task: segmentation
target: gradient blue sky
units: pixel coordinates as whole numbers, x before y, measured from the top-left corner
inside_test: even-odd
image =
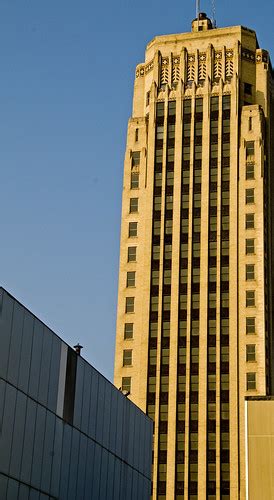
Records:
[[[112,380],[114,353],[122,178],[127,121],[130,115],[135,65],[143,61],[145,44],[156,35],[189,31],[191,21],[195,16],[195,1],[169,2],[157,0],[130,2],[123,1],[59,0],[0,0],[0,198],[1,202],[0,233],[0,284],[25,305],[71,345],[80,341],[85,347],[82,355],[107,377]],[[254,0],[230,1],[216,3],[217,23],[219,27],[242,24],[256,30],[261,47],[270,50],[274,61],[274,1],[266,0],[261,3]],[[201,9],[210,13],[210,2],[201,0]]]

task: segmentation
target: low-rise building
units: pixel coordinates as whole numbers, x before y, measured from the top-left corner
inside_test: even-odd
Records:
[[[150,495],[150,485],[152,421],[95,369],[62,340],[41,321],[2,288],[0,288],[0,500],[29,499],[125,499],[148,499]]]

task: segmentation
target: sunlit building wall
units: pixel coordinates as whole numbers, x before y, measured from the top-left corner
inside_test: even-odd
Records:
[[[241,26],[213,29],[211,22],[203,13],[193,22],[191,33],[157,36],[146,46],[145,61],[136,67],[132,116],[129,120],[124,170],[115,368],[115,385],[130,390],[132,400],[154,420],[153,480],[152,500],[215,499],[244,499],[246,494],[245,419],[245,396],[270,394],[273,356],[272,307],[273,259],[271,249],[273,242],[273,75],[268,52],[259,47],[255,31]]]

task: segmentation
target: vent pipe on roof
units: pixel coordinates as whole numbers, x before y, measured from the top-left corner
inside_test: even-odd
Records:
[[[81,349],[84,347],[78,343],[78,344],[74,346],[75,352],[79,355],[81,355]]]

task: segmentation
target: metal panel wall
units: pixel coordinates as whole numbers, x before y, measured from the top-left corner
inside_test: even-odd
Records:
[[[0,499],[91,499],[149,499],[150,487],[150,470],[152,431],[151,421],[117,389],[82,358],[78,356],[48,328],[0,287],[0,340],[2,348],[0,352],[0,464]]]

